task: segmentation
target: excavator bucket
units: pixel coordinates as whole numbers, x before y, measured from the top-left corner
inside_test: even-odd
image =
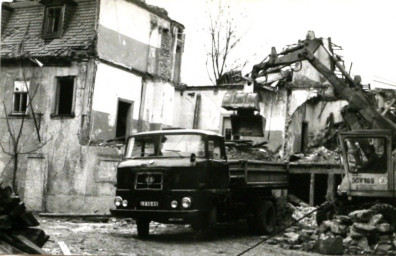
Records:
[[[232,133],[235,136],[251,136],[262,137],[264,136],[265,122],[265,118],[259,114],[255,114],[255,111],[260,112],[258,94],[256,93],[232,92],[228,92],[224,95],[222,103],[222,107],[228,110],[232,110],[237,112],[237,114],[231,115],[231,119]]]
[[[231,120],[232,132],[233,136],[245,136],[264,137],[264,132],[266,120],[263,116],[259,115],[240,115],[236,114],[238,115],[231,115]]]

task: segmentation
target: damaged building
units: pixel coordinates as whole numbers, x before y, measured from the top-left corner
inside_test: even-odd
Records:
[[[122,156],[122,144],[126,136],[138,131],[158,129],[172,126],[175,88],[179,87],[181,59],[184,45],[184,26],[169,18],[165,10],[138,0],[43,0],[39,1],[18,1],[2,4],[1,63],[1,81],[0,92],[2,99],[0,110],[1,120],[0,125],[1,137],[0,167],[3,183],[14,184],[29,209],[34,211],[104,213],[111,209],[115,190],[115,168]]]

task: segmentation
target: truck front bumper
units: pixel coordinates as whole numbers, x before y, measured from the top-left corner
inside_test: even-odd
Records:
[[[183,223],[190,224],[200,216],[206,211],[194,209],[195,210],[149,210],[143,209],[145,210],[139,209],[117,209],[113,210],[110,210],[112,215],[118,217],[127,217],[135,219],[143,218],[163,223]]]

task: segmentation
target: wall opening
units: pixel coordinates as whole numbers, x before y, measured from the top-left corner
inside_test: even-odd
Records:
[[[74,85],[74,81],[75,77],[73,76],[68,76],[64,77],[57,77],[56,101],[55,110],[55,115],[69,115],[73,114],[74,100],[74,94],[75,90]]]
[[[307,147],[308,141],[309,132],[308,128],[309,126],[309,122],[305,121],[302,122],[301,139],[301,151],[299,152],[305,152]]]
[[[222,131],[222,135],[224,136],[226,141],[229,140],[239,140],[240,138],[240,136],[233,136],[232,133],[231,118],[228,116],[224,117],[223,118]]]
[[[121,139],[125,138],[131,134],[132,123],[133,103],[134,102],[123,101],[125,100],[119,100],[118,103],[118,107],[116,125],[116,137],[117,139]]]

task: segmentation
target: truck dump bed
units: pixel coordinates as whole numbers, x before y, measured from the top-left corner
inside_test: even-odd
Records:
[[[288,187],[288,163],[282,162],[273,162],[254,160],[229,160],[229,167],[231,182],[230,180],[231,188],[252,187],[274,188],[279,189]]]

